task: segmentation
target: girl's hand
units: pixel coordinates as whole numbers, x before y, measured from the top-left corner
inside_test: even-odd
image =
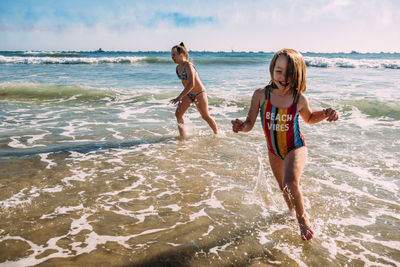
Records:
[[[323,110],[328,122],[332,122],[338,120],[339,116],[336,111],[336,110],[332,108],[328,108]]]
[[[170,101],[172,104],[175,104],[181,101],[179,98],[179,97],[175,98]]]
[[[232,125],[232,130],[236,133],[237,133],[243,129],[244,122],[238,119],[234,120],[231,121]]]

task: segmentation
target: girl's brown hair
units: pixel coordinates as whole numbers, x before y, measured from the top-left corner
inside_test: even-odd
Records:
[[[269,69],[270,70],[271,80],[270,84],[274,89],[277,86],[272,82],[273,78],[273,71],[277,60],[280,55],[287,56],[288,62],[286,73],[286,79],[290,79],[294,83],[292,88],[294,96],[295,95],[306,91],[306,65],[304,59],[301,54],[297,51],[293,49],[282,49],[277,52],[276,53],[271,61]]]
[[[179,45],[175,45],[171,50],[176,49],[178,53],[178,54],[182,54],[183,53],[186,59],[189,59],[189,54],[183,42],[182,41]]]

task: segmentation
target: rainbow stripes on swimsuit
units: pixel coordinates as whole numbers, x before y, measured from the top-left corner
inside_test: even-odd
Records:
[[[298,121],[299,113],[297,105],[298,95],[294,97],[292,105],[284,109],[273,106],[270,101],[270,89],[268,85],[265,89],[266,98],[261,107],[260,113],[262,125],[266,137],[268,148],[272,153],[283,159],[284,159],[289,152],[294,149],[299,147],[306,146],[305,138],[300,131]]]

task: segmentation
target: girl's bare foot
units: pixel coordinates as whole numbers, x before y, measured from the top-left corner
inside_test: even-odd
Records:
[[[302,216],[297,216],[297,219],[299,224],[301,235],[302,240],[309,240],[313,238],[314,233],[312,229],[309,221],[306,215],[305,214]]]

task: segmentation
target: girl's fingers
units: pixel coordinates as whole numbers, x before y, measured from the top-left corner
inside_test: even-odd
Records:
[[[327,117],[327,121],[331,122],[332,121],[336,121],[339,117],[336,111],[337,110],[331,109],[333,108],[329,108],[325,110],[325,113]]]
[[[239,127],[244,123],[241,121],[242,120],[236,119],[231,121],[232,125],[232,129],[236,134],[239,131]]]
[[[241,125],[242,122],[238,119],[234,119],[236,120],[232,120],[231,123],[234,125],[240,123]]]
[[[330,110],[329,114],[328,115],[328,119],[326,120],[331,121],[336,121],[338,119],[338,115],[335,110]]]

